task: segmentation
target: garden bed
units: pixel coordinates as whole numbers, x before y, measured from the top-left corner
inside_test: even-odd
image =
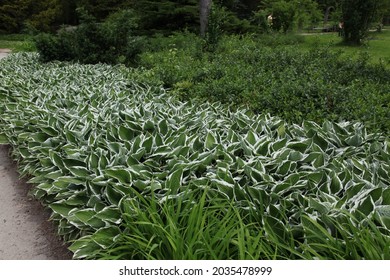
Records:
[[[0,141],[12,145],[14,159],[18,161],[21,175],[31,177],[34,196],[51,209],[51,218],[58,227],[58,233],[70,246],[74,258],[87,259],[384,259],[390,258],[390,207],[389,144],[384,135],[368,133],[363,125],[349,122],[333,123],[325,120],[321,125],[306,120],[300,125],[287,123],[281,119],[267,114],[254,114],[245,108],[233,109],[218,103],[196,103],[178,101],[159,86],[146,84],[150,73],[118,66],[59,63],[40,64],[36,54],[17,54],[2,62],[0,97]]]

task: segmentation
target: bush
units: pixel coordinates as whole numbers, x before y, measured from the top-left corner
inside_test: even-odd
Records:
[[[278,115],[291,122],[299,123],[306,119],[321,122],[326,119],[335,120],[355,120],[364,122],[373,130],[379,129],[386,132],[390,131],[389,98],[390,84],[389,71],[379,65],[373,66],[367,64],[367,57],[362,56],[359,60],[342,58],[341,54],[324,49],[307,52],[297,51],[296,45],[301,39],[278,36],[268,37],[231,36],[221,38],[217,48],[213,53],[199,52],[194,43],[182,48],[161,48],[156,52],[149,51],[141,55],[141,65],[152,70],[163,83],[184,100],[193,99],[201,99],[226,103],[237,106],[246,105],[255,112],[267,112]],[[169,37],[167,45],[175,39]],[[159,38],[160,46],[164,39]]]
[[[114,64],[119,62],[123,62],[129,64],[133,62],[143,46],[143,39],[133,35],[133,31],[137,27],[136,20],[132,11],[127,10],[116,13],[112,15],[103,23],[98,23],[93,17],[89,15],[83,10],[79,10],[82,23],[78,26],[73,28],[64,28],[55,35],[47,34],[41,34],[35,37],[35,43],[43,61],[50,61],[54,60],[65,61],[75,61],[92,64],[99,63],[105,63]]]
[[[360,0],[358,1],[345,0],[341,1],[342,15],[344,23],[344,30],[343,34],[345,43],[360,44],[367,35],[370,26],[375,19],[377,13],[378,7],[378,1],[374,0]]]
[[[34,42],[36,47],[40,54],[41,61],[47,62],[55,60],[64,61],[68,61],[72,60],[75,56],[75,49],[73,46],[73,39],[71,33],[66,32],[62,31],[59,36],[55,36],[51,34],[45,33],[41,33],[34,37]]]

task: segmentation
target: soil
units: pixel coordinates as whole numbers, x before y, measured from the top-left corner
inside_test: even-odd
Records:
[[[0,145],[0,260],[51,260],[72,259],[72,254],[62,242],[56,232],[55,226],[49,219],[50,214],[49,210],[44,208],[39,202],[29,195],[30,185],[23,180],[19,179],[19,175],[16,171],[17,168],[14,162],[9,158],[9,147],[4,145]]]
[[[0,260],[67,260],[72,258],[72,254],[65,246],[56,233],[56,229],[53,223],[49,220],[50,214],[49,210],[44,208],[39,202],[29,195],[29,191],[31,187],[25,180],[21,180],[17,171],[17,167],[10,157],[10,147],[5,145],[0,145]],[[4,49],[0,49],[0,58],[4,57],[11,51]]]

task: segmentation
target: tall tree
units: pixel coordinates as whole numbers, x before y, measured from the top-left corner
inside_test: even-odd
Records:
[[[379,2],[378,0],[342,0],[341,6],[342,12],[342,19],[344,23],[344,41],[347,43],[360,44],[366,36],[370,26],[376,18],[378,12]]]
[[[127,7],[134,9],[140,17],[140,29],[144,31],[144,33],[153,33],[157,32],[168,33],[183,29],[187,29],[193,31],[198,28],[199,22],[199,11],[198,4],[199,0],[126,0],[131,4]]]
[[[384,24],[389,24],[390,22],[390,1],[388,0],[378,0],[378,6],[377,21],[380,22]],[[387,18],[387,23],[386,21]]]
[[[33,12],[32,0],[1,0],[0,5],[0,33],[16,33],[21,31],[24,26],[24,22]]]
[[[202,37],[204,37],[206,33],[208,21],[212,0],[201,0],[199,1],[200,13],[200,33]]]
[[[97,19],[99,20],[103,20],[104,19],[110,14],[117,11],[122,3],[126,1],[122,0],[103,0],[105,1],[99,0],[78,0],[77,3],[78,7],[83,7],[86,11]]]

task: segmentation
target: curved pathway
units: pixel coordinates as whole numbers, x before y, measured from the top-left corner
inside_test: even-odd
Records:
[[[10,151],[9,147],[5,145],[0,145],[0,260],[38,260],[71,259],[72,255],[56,234],[56,230],[53,224],[49,220],[49,211],[42,206],[37,200],[28,195],[30,187],[25,181],[19,179],[15,163],[11,160],[9,155]],[[2,51],[5,49],[0,49],[0,59],[6,56],[11,51]]]

